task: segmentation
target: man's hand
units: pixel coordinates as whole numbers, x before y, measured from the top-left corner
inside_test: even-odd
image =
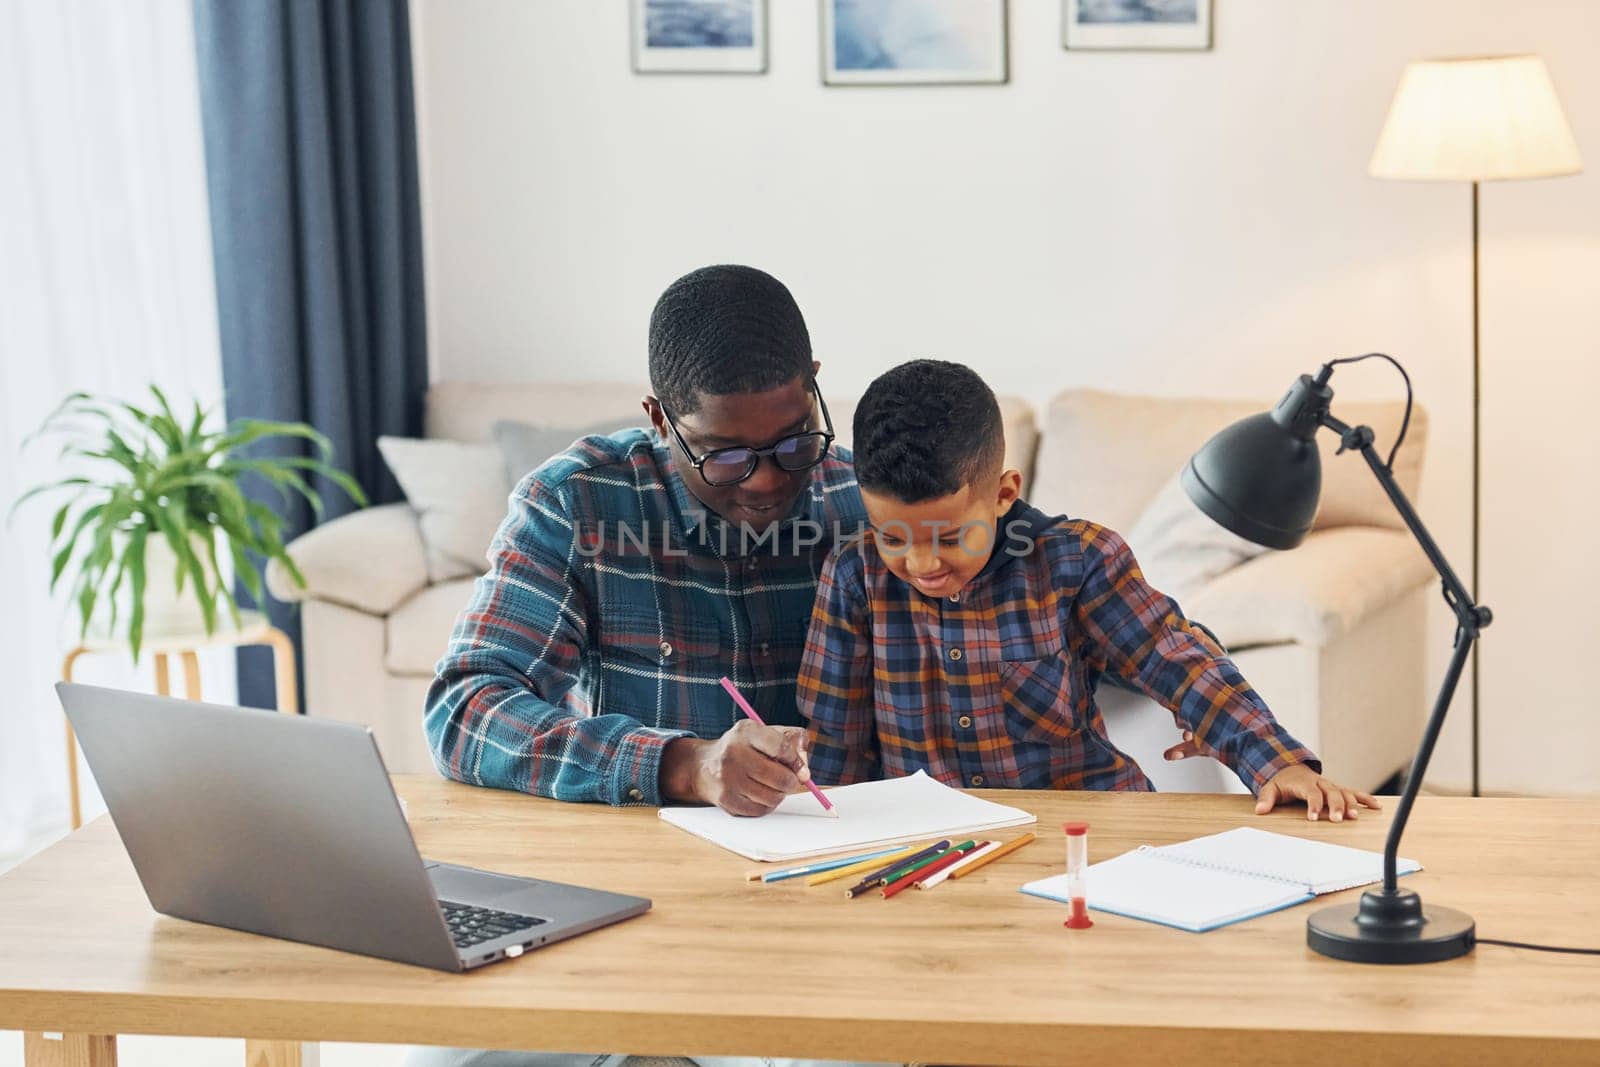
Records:
[[[809,778],[808,758],[805,749],[805,732],[802,728],[765,726],[743,719],[715,741],[681,738],[671,742],[663,753],[660,774],[662,793],[669,799],[714,804],[733,815],[758,816],[770,812],[789,794],[798,791]]]
[[[1259,794],[1255,811],[1257,815],[1269,813],[1281,801],[1300,799],[1306,802],[1308,820],[1317,821],[1325,809],[1332,822],[1357,819],[1360,806],[1376,810],[1381,806],[1373,796],[1345,788],[1318,774],[1303,764],[1295,764],[1281,770],[1264,785]]]

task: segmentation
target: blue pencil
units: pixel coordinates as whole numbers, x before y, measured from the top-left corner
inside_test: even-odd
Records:
[[[754,871],[747,873],[746,880],[753,881],[758,879],[764,882],[773,882],[795,877],[824,872],[903,851],[905,846],[895,846],[852,856],[820,861],[797,867],[767,872]]]

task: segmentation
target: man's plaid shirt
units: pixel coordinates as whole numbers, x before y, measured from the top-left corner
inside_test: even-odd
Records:
[[[980,574],[955,596],[931,599],[890,573],[871,536],[840,548],[824,567],[799,681],[800,709],[809,721],[811,772],[819,784],[845,783],[924,770],[950,786],[1152,790],[1150,781],[1133,760],[1112,745],[1094,698],[1098,682],[1108,670],[1172,711],[1179,725],[1192,730],[1201,749],[1231,767],[1253,792],[1285,766],[1316,759],[1279,725],[1218,644],[1183,616],[1177,604],[1147,585],[1128,546],[1116,533],[1092,523],[1051,518],[1020,502],[999,525],[996,550]]]
[[[471,601],[459,617],[427,698],[424,723],[436,764],[449,778],[569,800],[659,804],[658,771],[667,742],[680,736],[719,737],[741,716],[718,682],[729,676],[769,724],[798,725],[795,684],[820,569],[837,536],[857,536],[865,520],[848,451],[836,448],[814,471],[775,538],[760,543],[706,510],[687,490],[668,450],[642,429],[584,438],[525,478],[510,496],[509,511],[489,549],[491,570],[476,582]]]

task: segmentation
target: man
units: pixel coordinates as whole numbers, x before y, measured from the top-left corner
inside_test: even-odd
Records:
[[[713,266],[692,272],[669,286],[653,310],[649,333],[650,395],[641,402],[655,433],[638,430],[585,438],[522,480],[490,549],[490,566],[458,620],[426,701],[425,728],[440,772],[457,780],[567,800],[630,804],[704,801],[745,817],[768,813],[809,776],[794,692],[820,568],[837,539],[857,535],[865,519],[847,450],[832,446],[832,423],[817,387],[808,330],[793,297],[779,281],[753,267]],[[408,1064],[491,1067],[622,1064],[623,1056],[414,1050]],[[718,683],[724,674],[737,684],[768,726],[745,720]],[[702,1067],[741,1062],[718,1058],[698,1060]]]
[[[439,770],[457,780],[568,800],[657,805],[669,801],[713,803],[736,815],[765,815],[807,775],[794,690],[820,567],[837,538],[857,533],[864,518],[848,453],[831,445],[831,421],[817,389],[808,331],[791,294],[776,278],[749,267],[715,265],[677,279],[659,299],[649,325],[649,373],[654,394],[641,401],[655,433],[637,429],[584,439],[522,480],[489,553],[491,565],[459,619],[426,702],[425,727]],[[724,674],[739,685],[768,726],[746,721],[717,683]]]

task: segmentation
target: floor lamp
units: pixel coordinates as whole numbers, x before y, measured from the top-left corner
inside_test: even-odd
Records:
[[[1470,593],[1479,596],[1480,480],[1479,182],[1552,177],[1578,173],[1582,168],[1579,151],[1543,61],[1536,54],[1413,61],[1405,68],[1369,166],[1371,176],[1382,179],[1471,182],[1473,388],[1472,393],[1472,526]],[[1480,794],[1479,739],[1479,675],[1476,655],[1471,664],[1472,795]]]

